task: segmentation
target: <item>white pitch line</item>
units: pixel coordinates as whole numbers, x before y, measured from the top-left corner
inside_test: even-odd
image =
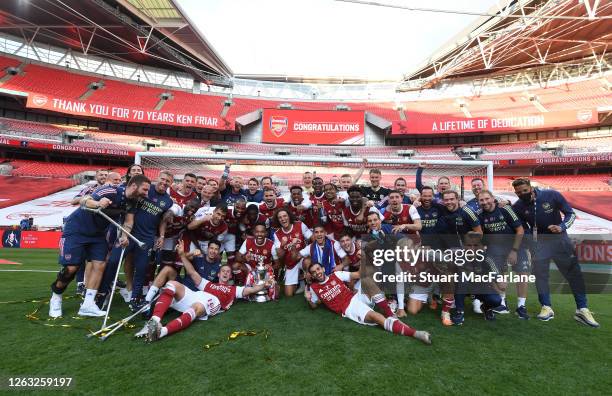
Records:
[[[59,271],[57,270],[42,270],[24,269],[0,269],[0,272],[26,272],[45,273],[56,273]],[[125,274],[121,272],[120,272],[120,274]]]

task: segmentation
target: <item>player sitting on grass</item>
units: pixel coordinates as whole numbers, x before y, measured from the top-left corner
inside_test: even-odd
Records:
[[[193,250],[185,253],[185,255],[191,262],[197,273],[203,278],[213,282],[218,279],[218,273],[220,269],[221,262],[220,253],[220,242],[213,240],[208,243],[208,249],[205,255],[198,249]],[[163,265],[154,280],[152,285],[149,289],[145,299],[146,303],[150,303],[163,285],[172,280],[177,280],[192,290],[197,291],[197,285],[194,283],[189,275],[182,279],[179,274],[183,266],[181,258],[179,256],[179,262],[174,265]],[[178,245],[184,246],[184,241],[179,241]]]
[[[455,295],[455,308],[451,316],[452,321],[454,325],[458,326],[464,324],[464,301],[466,296],[473,294],[482,302],[482,308],[485,320],[495,320],[495,313],[503,313],[506,307],[502,305],[502,298],[497,292],[492,283],[460,281],[456,284]],[[473,260],[468,260],[461,266],[457,267],[459,271],[481,275],[485,275],[491,273],[498,273],[494,260],[489,256],[487,252],[480,261],[475,253]],[[463,248],[465,251],[478,252],[483,252],[484,246],[482,242],[482,234],[470,231],[465,236],[463,242]]]
[[[311,308],[315,308],[322,303],[334,312],[361,324],[374,325],[379,325],[389,332],[415,338],[426,344],[431,344],[431,337],[428,332],[415,330],[395,317],[386,317],[372,309],[374,305],[366,295],[361,293],[358,284],[356,286],[357,292],[353,292],[344,284],[352,279],[357,280],[360,276],[358,272],[337,271],[327,276],[323,267],[317,263],[313,263],[307,268],[312,278],[311,286],[305,292],[305,297]]]
[[[177,252],[181,259],[187,274],[198,288],[197,292],[191,290],[179,282],[173,281],[167,282],[153,310],[153,315],[146,325],[147,329],[147,340],[151,342],[156,341],[163,337],[187,328],[195,318],[204,320],[221,312],[228,310],[236,299],[243,298],[274,285],[274,280],[270,279],[264,283],[253,287],[243,287],[228,285],[232,272],[231,266],[225,265],[219,269],[219,283],[213,283],[201,277],[187,257],[182,242],[177,247]],[[169,307],[183,314],[162,327],[161,321]]]

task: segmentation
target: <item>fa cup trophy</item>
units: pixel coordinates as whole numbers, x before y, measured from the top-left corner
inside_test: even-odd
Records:
[[[268,272],[266,268],[263,263],[263,257],[260,257],[257,265],[255,269],[254,278],[254,285],[260,285],[264,284],[268,277]],[[270,300],[267,287],[255,293],[253,300],[257,302],[266,302]]]

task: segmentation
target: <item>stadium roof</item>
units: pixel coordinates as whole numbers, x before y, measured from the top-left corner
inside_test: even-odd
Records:
[[[0,30],[22,37],[29,42],[35,41],[68,48],[113,59],[151,66],[188,72],[197,80],[209,83],[222,83],[226,77],[232,77],[232,71],[186,16],[173,0],[4,0],[0,4]]]
[[[429,87],[446,78],[482,76],[505,73],[536,66],[562,64],[590,57],[594,57],[604,62],[609,49],[612,45],[612,2],[595,0],[507,0],[499,6],[495,6],[484,16],[469,26],[435,52],[413,71],[405,75],[404,81],[422,80],[422,87]]]

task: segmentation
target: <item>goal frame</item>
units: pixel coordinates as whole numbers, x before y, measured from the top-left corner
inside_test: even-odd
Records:
[[[363,157],[309,156],[298,156],[294,155],[280,156],[260,155],[236,153],[213,154],[191,153],[179,152],[175,153],[169,152],[156,152],[143,151],[135,153],[135,163],[141,165],[143,157],[152,157],[183,158],[191,159],[232,160],[271,161],[277,160],[282,161],[309,162],[346,163],[354,163],[358,164],[363,162]],[[439,160],[388,158],[368,158],[367,159],[368,164],[418,165],[424,163],[435,165],[447,165],[461,167],[481,166],[486,168],[486,176],[487,188],[493,192],[493,161],[472,160],[468,161],[458,160]]]

